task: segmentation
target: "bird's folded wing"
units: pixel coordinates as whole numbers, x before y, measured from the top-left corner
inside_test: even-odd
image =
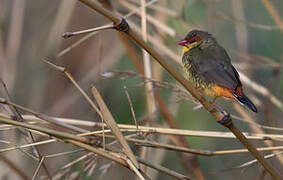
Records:
[[[238,73],[232,65],[229,57],[225,51],[216,52],[210,53],[212,52],[204,52],[200,50],[199,51],[201,52],[197,52],[196,55],[192,55],[191,58],[193,58],[192,63],[192,65],[195,70],[200,76],[204,81],[208,82],[224,87],[231,89],[236,89],[237,86],[241,84]]]

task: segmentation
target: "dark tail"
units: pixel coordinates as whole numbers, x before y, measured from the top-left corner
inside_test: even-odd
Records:
[[[233,93],[234,97],[242,104],[246,106],[254,112],[257,112],[257,109],[251,100],[244,94],[243,94],[240,96],[239,96],[235,93]]]

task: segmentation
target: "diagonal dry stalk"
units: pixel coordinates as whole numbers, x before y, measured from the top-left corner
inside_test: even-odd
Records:
[[[283,22],[280,17],[280,15],[277,11],[274,5],[271,1],[267,0],[262,0],[263,5],[265,6],[272,17],[276,23],[279,27],[282,32],[283,32]]]
[[[144,75],[144,67],[142,61],[138,55],[137,57],[137,52],[134,47],[133,49],[133,44],[128,38],[118,31],[118,34],[122,41],[131,59],[139,73]],[[156,102],[162,115],[168,124],[171,128],[177,128],[177,126],[172,115],[169,110],[166,104],[158,93],[155,93],[155,96]],[[189,164],[191,164],[193,168],[193,173],[195,174],[196,178],[200,180],[204,179],[197,160],[195,157],[184,156],[184,154],[182,154],[182,161],[183,165],[186,170],[186,171],[189,175],[191,173],[190,166]],[[172,136],[171,135],[171,139],[176,145],[180,145],[186,147],[190,147],[186,140],[182,136],[179,138]],[[162,51],[164,51],[168,52],[163,43],[157,43],[157,41],[154,41]],[[100,2],[107,8],[112,10],[112,9],[107,3],[103,2]],[[154,38],[149,34],[147,34],[149,42],[156,38]],[[175,57],[175,55],[173,52],[169,51],[169,55],[171,55],[171,57]],[[148,4],[154,1],[150,1]],[[135,9],[131,12],[133,12],[137,9]],[[125,18],[128,17],[126,14]],[[139,30],[138,28],[135,29]]]
[[[94,86],[93,88],[92,86],[92,92],[98,104],[99,104],[100,110],[98,108],[88,96],[76,82],[70,73],[64,68],[51,63],[47,61],[46,60],[47,63],[56,69],[64,73],[79,90],[98,114],[105,121],[107,125],[112,131],[115,136],[123,149],[125,153],[135,166],[135,167],[139,169],[139,164],[136,159],[132,151],[121,132],[120,131],[113,117],[108,109],[99,93]],[[135,169],[133,169],[134,171],[135,173]]]
[[[42,157],[41,157],[38,165],[33,175],[32,180],[35,180],[38,174],[40,169],[44,162],[45,158],[44,156]]]
[[[34,125],[26,124],[28,123],[17,122],[10,119],[2,118],[0,118],[0,122],[3,123],[35,130],[39,132],[42,132],[49,135],[57,138],[68,143],[70,143],[77,146],[99,155],[110,160],[111,160],[128,168],[130,168],[134,171],[137,171],[136,167],[129,165],[129,159],[122,154],[120,154],[114,151],[111,153],[108,151],[103,150],[99,148],[93,147],[93,145],[100,147],[101,145],[99,142],[95,144],[94,144],[87,138],[75,135],[68,133],[60,132],[46,128],[41,127]],[[138,162],[139,162],[169,175],[178,179],[190,179],[185,176],[173,171],[158,165],[154,165],[144,160],[142,160],[138,158]],[[143,172],[139,172],[144,176]],[[40,168],[40,165],[37,167]],[[36,173],[33,174],[36,176]],[[87,133],[84,134],[87,135]]]
[[[130,28],[125,20],[126,19],[122,19],[116,15],[102,7],[101,5],[96,2],[92,0],[79,0],[86,5],[104,16],[113,22],[117,26],[116,29],[125,33],[126,34],[142,47],[156,60],[178,81],[197,99],[198,99],[205,109],[207,109],[217,122],[221,123],[221,124],[229,129],[238,139],[251,153],[263,166],[271,175],[275,179],[281,179],[280,175],[269,165],[255,148],[251,145],[250,145],[245,137],[232,122],[231,117],[224,113],[216,109],[213,104],[207,101],[200,92],[195,89],[187,80],[164,60],[162,56],[161,56],[149,46],[146,42],[142,40],[142,38]]]
[[[253,121],[252,117],[248,116],[250,115],[244,111],[242,107],[241,108],[239,104],[234,103],[234,106],[235,108],[247,121],[252,122],[253,122]],[[258,126],[254,126],[251,124],[249,124],[251,130],[252,128],[253,132],[257,133],[261,133],[261,134],[265,132],[260,128]],[[280,153],[278,156],[276,156],[279,161],[281,164],[282,166],[283,164],[283,157]],[[273,142],[271,141],[263,141],[265,142],[262,142],[268,146],[273,146]],[[275,153],[274,151],[273,153]]]
[[[9,159],[5,156],[1,155],[0,156],[1,161],[5,162],[7,166],[11,168],[16,173],[21,177],[21,179],[25,180],[29,180],[30,179],[28,175],[20,168]]]
[[[255,91],[259,93],[263,96],[267,97],[272,103],[282,111],[283,111],[283,105],[281,101],[275,96],[265,87],[251,80],[248,76],[241,72],[239,72],[241,79],[242,82],[249,87]],[[149,37],[148,39],[150,43],[159,48],[157,49],[165,53],[167,56],[171,58],[179,64],[181,63],[180,60],[180,59],[176,53],[175,53],[167,47],[158,41],[155,37],[148,35]],[[131,23],[131,26],[133,30],[137,31],[138,34],[142,34],[136,25]]]
[[[157,28],[161,31],[173,37],[177,34],[176,33],[172,28],[161,22],[157,20],[149,14],[145,14],[147,15],[145,17],[142,9],[141,13],[140,11],[137,11],[137,14],[143,18],[143,17],[150,23],[156,26],[156,28]],[[130,3],[127,3],[129,2],[122,0],[124,1],[119,1],[123,6],[130,10],[136,9],[139,8],[135,6]],[[143,9],[144,9],[145,5],[144,5],[145,3],[139,6]],[[125,19],[127,17],[126,15]]]
[[[9,108],[17,121],[23,122],[24,120],[22,116],[16,107],[12,106],[13,105],[8,105]],[[27,131],[27,137],[24,135],[24,138],[27,143],[35,142],[35,139],[33,135],[30,131]],[[4,90],[6,94],[6,98],[10,101],[10,94],[6,85],[4,81],[0,78],[0,80],[3,86]],[[42,156],[40,151],[41,150],[36,147],[32,147],[35,155],[37,157],[40,159],[42,158]],[[49,178],[51,177],[47,167],[45,163],[43,161],[42,165],[44,169],[44,170]],[[25,132],[22,132],[20,128],[19,130],[20,132],[24,134],[25,134]]]
[[[179,13],[175,11],[164,6],[161,6],[157,4],[152,4],[148,6],[148,9],[152,9],[156,11],[157,12],[164,13],[162,14],[167,15],[173,17],[177,17]],[[130,2],[137,5],[139,3],[135,0],[131,0],[128,2]]]
[[[92,92],[96,100],[99,105],[102,115],[107,125],[111,130],[123,148],[126,154],[135,166],[137,168],[139,168],[139,165],[131,149],[126,141],[114,119],[112,115],[107,107],[104,102],[101,96],[95,87],[92,87]]]
[[[136,50],[132,47],[133,45],[123,34],[119,33],[121,39],[127,50],[130,57],[139,73],[144,75],[144,69],[142,64],[142,60],[136,55]],[[178,128],[174,120],[174,118],[166,104],[162,98],[158,93],[155,93],[155,96],[156,102],[163,117],[169,126],[176,129]],[[195,157],[185,156],[183,155],[185,154],[181,154],[182,158],[181,157],[183,165],[186,170],[187,174],[191,174],[190,166],[194,167],[193,168],[193,172],[198,180],[200,180],[204,179],[201,171],[199,167],[199,163]],[[174,137],[176,136],[171,136],[171,140],[177,145],[185,147],[190,147],[190,146],[187,142],[182,136],[178,138]],[[142,76],[141,78],[146,79],[144,80],[149,80],[149,79]],[[152,38],[153,37],[149,37],[150,42]],[[163,43],[160,44],[159,42],[159,48],[162,44]],[[148,36],[150,36],[149,33]]]
[[[144,74],[144,68],[142,59],[138,56],[137,55],[138,51],[134,48],[133,47],[134,45],[128,38],[118,31],[118,33],[117,33],[121,39],[128,53],[136,68],[140,74]],[[177,128],[172,115],[171,114],[166,104],[163,100],[159,95],[158,93],[155,93],[155,97],[154,95],[155,100],[158,105],[160,111],[164,118],[170,126],[172,128]],[[193,171],[199,180],[203,179],[203,176],[200,169],[196,158],[193,158],[189,156],[184,156],[184,154],[180,154],[184,157],[181,158],[182,160],[183,165],[186,170],[186,171],[189,175],[191,172],[190,167],[190,163],[193,167]],[[139,11],[141,8],[148,7],[157,1],[153,0],[148,2],[147,2],[145,6],[141,5],[140,7],[132,8],[133,10],[123,17],[126,18]],[[174,136],[170,136],[170,137],[176,145],[180,145],[185,147],[189,147],[187,143],[184,138],[184,137],[177,138]],[[108,9],[112,9],[111,5],[105,1],[102,1],[101,4]],[[167,32],[165,28],[161,28],[165,26],[163,25],[159,26],[160,23],[156,24],[158,26],[163,30]],[[147,34],[148,38],[148,41],[152,39],[151,35]],[[124,1],[120,1],[122,4],[126,2]],[[138,4],[141,2],[137,2]],[[148,22],[152,22],[154,21],[150,21]]]

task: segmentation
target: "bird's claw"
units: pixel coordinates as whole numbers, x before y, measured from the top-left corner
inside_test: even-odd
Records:
[[[228,126],[229,128],[232,123],[232,119],[230,115],[231,114],[224,113],[224,117],[219,121],[217,122],[224,126],[228,128]]]

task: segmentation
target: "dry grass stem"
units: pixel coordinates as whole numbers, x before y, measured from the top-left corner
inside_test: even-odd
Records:
[[[154,25],[160,30],[169,35],[173,37],[175,37],[176,33],[172,28],[161,22],[157,20],[153,17],[152,16],[147,14],[146,19],[146,20]],[[125,1],[119,1],[121,4],[122,5],[132,11],[135,9],[139,9],[136,6],[132,5],[129,3]],[[136,13],[142,17],[142,12],[138,11]],[[142,9],[147,6],[144,4],[145,5],[141,5],[141,9]]]
[[[18,110],[18,109],[13,106],[8,104],[8,106],[10,110],[14,116],[17,121],[23,122],[24,120],[22,116]],[[21,151],[30,157],[34,159],[36,158],[34,156],[38,157],[39,160],[40,158],[41,160],[42,156],[39,149],[35,146],[33,146],[31,147],[33,151],[32,151],[34,155],[27,153],[21,149],[19,150]],[[29,131],[27,131],[27,136],[24,130],[23,132],[21,129],[17,129],[24,135],[24,140],[28,143],[35,142],[35,140],[33,134]],[[6,98],[10,101],[10,94],[6,85],[4,81],[0,78],[0,80],[3,86],[4,90],[6,94]],[[47,167],[45,163],[41,164],[43,165],[44,170],[49,178],[51,177]]]
[[[132,115],[133,116],[137,131],[138,129],[138,124],[135,113],[131,99],[126,87],[127,86],[124,86],[124,90],[127,97],[127,99],[129,103]]]
[[[118,127],[123,131],[135,132],[141,131],[141,132],[154,133],[164,134],[171,135],[192,136],[201,137],[222,138],[236,138],[233,134],[229,132],[209,131],[186,130],[178,129],[166,128],[154,127],[140,126],[139,124],[139,128],[138,131],[136,129],[136,125],[122,124],[118,124]],[[58,121],[60,121],[74,125],[89,127],[99,127],[103,126],[107,127],[106,124],[91,121],[75,119],[66,118],[62,118],[52,117],[54,118]],[[283,135],[279,134],[259,134],[247,132],[243,132],[244,135],[249,139],[260,140],[264,140],[283,141]],[[24,119],[29,120],[36,121],[41,120],[36,117],[31,115],[23,115]],[[83,133],[84,135],[98,134],[102,133],[102,131],[93,131],[95,132]],[[109,130],[105,130],[105,133],[110,131]]]
[[[143,159],[137,157],[138,161],[148,166],[149,167],[150,167],[159,171],[165,173],[170,176],[174,177],[181,180],[189,180],[189,178],[183,175],[169,169],[159,165],[150,163],[151,162],[146,161]]]
[[[6,148],[0,149],[0,153],[1,153],[14,150],[19,149],[25,148],[33,146],[39,146],[37,145],[47,144],[52,142],[56,142],[56,140],[54,139],[49,139],[51,140],[46,140],[38,142],[30,143],[31,144],[19,145],[15,146]]]
[[[235,115],[230,115],[234,118],[233,119],[237,120],[250,124],[254,126],[258,126],[256,127],[268,130],[279,131],[283,131],[283,128],[277,127],[268,126],[262,125],[253,121],[250,121]]]
[[[78,84],[70,73],[66,71],[67,70],[63,67],[61,67],[52,63],[48,61],[43,60],[45,61],[43,62],[45,62],[53,67],[58,70],[64,73],[69,79],[73,84],[79,91],[84,97],[91,105],[101,118],[102,116],[102,115],[99,109],[98,108],[88,96],[86,93]]]
[[[16,173],[24,180],[28,180],[30,179],[28,175],[20,168],[9,159],[6,157],[2,155],[0,155],[0,157],[1,161],[2,161]]]
[[[168,15],[172,17],[177,17],[178,15],[179,14],[175,11],[166,7],[160,6],[159,4],[157,5],[151,4],[146,7],[149,9],[151,9],[156,11],[157,12],[164,13],[162,14]],[[131,0],[131,2],[137,4],[135,5],[139,5],[138,2],[139,1]]]
[[[45,157],[42,157],[40,160],[38,165],[32,177],[32,180],[35,180],[43,163],[45,159]]]
[[[58,70],[62,71],[69,79],[73,84],[79,91],[91,106],[97,113],[100,117],[103,124],[104,122],[104,118],[102,114],[98,108],[94,103],[88,96],[86,93],[79,85],[75,80],[72,75],[65,70],[65,68],[61,67],[58,66],[47,61],[48,65],[49,63],[50,65]],[[103,146],[105,149],[105,140],[103,137]],[[104,127],[102,127],[103,132],[104,134]],[[84,132],[86,132],[85,130]]]
[[[88,138],[80,137],[77,136],[72,134],[63,132],[59,132],[55,130],[45,128],[34,125],[29,124],[15,121],[9,119],[5,119],[0,117],[0,122],[3,123],[26,128],[34,130],[51,135],[59,138],[63,138],[72,139],[86,143],[90,143],[90,140]]]
[[[283,22],[280,17],[280,15],[277,11],[274,5],[271,1],[267,0],[262,0],[263,5],[266,7],[271,16],[279,27],[282,32],[283,32]]]
[[[112,24],[107,24],[103,26],[86,30],[82,31],[84,33],[82,34],[87,33],[84,37],[74,43],[68,47],[66,48],[56,55],[56,58],[62,57],[63,56],[67,53],[71,51],[71,50],[87,40],[92,37],[100,31],[102,30],[109,29],[113,28],[113,24],[111,23]],[[140,11],[140,9],[143,7],[138,7],[134,9],[126,15],[125,14],[124,18],[128,18]],[[156,2],[157,2],[157,0],[153,0],[145,4],[146,8],[147,7],[151,5]],[[62,36],[65,37],[65,36],[69,37],[70,33],[71,33],[71,37],[73,33],[71,32],[65,32]],[[80,31],[79,32],[75,32],[75,36],[77,34],[81,34]]]
[[[126,18],[126,19],[133,15],[137,13],[140,13],[141,9],[149,6],[157,2],[159,0],[152,0],[148,2],[143,6],[142,4],[140,7],[133,8],[128,14],[123,17]],[[121,3],[127,3],[128,5],[128,3],[123,1],[123,0],[122,1],[120,0]]]
[[[64,38],[68,38],[79,35],[87,34],[95,32],[104,30],[109,29],[115,28],[113,27],[115,26],[111,23],[112,24],[109,24],[102,26],[94,28],[89,28],[91,29],[84,30],[73,32],[67,32],[63,33],[62,37]]]
[[[126,160],[129,165],[130,169],[132,169],[137,176],[140,180],[145,180],[145,178],[143,176],[133,163],[130,159],[126,159]]]
[[[75,131],[82,132],[87,132],[87,131],[81,128],[73,126],[69,124],[67,124],[63,122],[58,121],[55,119],[46,115],[41,114],[33,111],[33,110],[27,108],[14,103],[6,100],[2,98],[0,99],[0,103],[10,105],[8,106],[13,106],[13,107],[32,114],[40,119],[41,119],[54,124],[59,126],[67,128]],[[4,118],[6,117],[4,116],[3,116]]]
[[[221,18],[225,20],[231,21],[232,23],[239,24],[243,24],[249,27],[261,29],[266,30],[272,31],[270,30],[276,30],[280,28],[277,26],[268,25],[262,24],[252,23],[245,20],[239,19],[233,16],[227,15],[223,14],[225,13],[218,12],[214,12],[214,14],[217,18]]]
[[[254,160],[247,162],[241,165],[236,167],[237,168],[243,168],[251,165],[258,162],[255,158]],[[283,151],[280,151],[275,153],[269,154],[264,156],[265,159],[267,159],[277,156],[278,154],[282,154],[283,152]]]
[[[116,123],[108,109],[104,103],[102,99],[97,90],[93,87],[92,88],[92,92],[96,99],[101,109],[101,111],[99,110],[93,102],[77,83],[71,75],[71,74],[66,71],[65,68],[59,67],[53,64],[54,65],[50,64],[54,67],[59,70],[60,70],[66,74],[66,75],[76,87],[83,95],[86,99],[100,116],[107,124],[110,129],[111,127],[111,129],[113,133],[117,138],[123,148],[123,149],[129,158],[134,164],[138,169],[139,167],[139,165],[135,158],[135,157],[129,146],[126,141],[125,141],[123,136],[119,130],[118,125],[117,127]]]
[[[86,150],[83,149],[79,149],[75,150],[64,152],[57,153],[43,156],[46,158],[52,158],[56,157],[63,156],[71,154],[81,152]]]
[[[95,87],[92,87],[92,92],[101,110],[102,115],[105,121],[105,122],[115,136],[122,147],[125,153],[128,157],[133,163],[138,169],[139,167],[139,165],[132,151],[121,132],[120,132],[119,128],[110,112],[104,102],[101,96]]]
[[[234,106],[235,108],[244,118],[245,119],[248,121],[253,122],[253,120],[243,109],[239,104],[234,103]],[[250,124],[249,123],[250,127],[250,128],[253,132],[261,134],[265,132],[260,128],[258,126],[254,126]],[[282,166],[283,164],[283,157],[282,155],[278,155],[277,157],[281,164]],[[271,141],[264,141],[263,143],[267,145],[268,146],[273,146],[273,142]],[[274,151],[273,153],[275,153]]]
[[[77,41],[61,51],[56,55],[56,58],[62,57],[63,56],[72,50],[76,47],[92,37],[99,32],[96,31],[94,32],[90,33],[86,35]]]
[[[244,83],[255,91],[261,94],[269,99],[270,99],[271,102],[278,108],[283,112],[283,106],[282,102],[268,91],[268,89],[257,83],[253,81],[244,74],[240,72],[239,72],[241,79]]]

